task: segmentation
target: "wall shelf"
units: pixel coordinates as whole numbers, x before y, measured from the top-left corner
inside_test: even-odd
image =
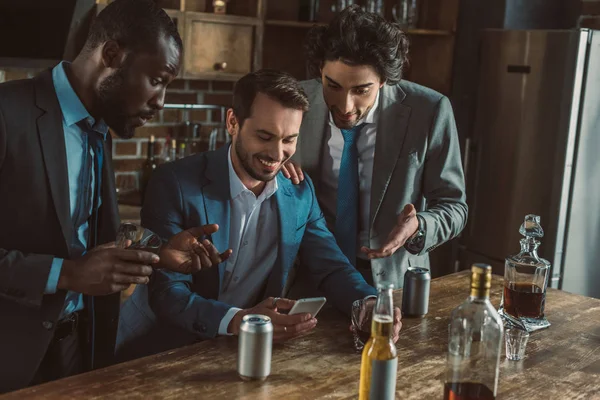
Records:
[[[316,25],[319,26],[326,26],[326,23],[318,22],[297,21],[285,20],[265,20],[265,26],[274,26],[295,28],[308,29]],[[406,33],[410,35],[420,35],[443,36],[450,36],[454,34],[452,31],[447,30],[425,29],[409,29]]]
[[[286,27],[301,28],[308,29],[316,25],[325,26],[328,24],[316,22],[301,21],[279,20],[265,20],[265,25],[270,26],[277,26]]]

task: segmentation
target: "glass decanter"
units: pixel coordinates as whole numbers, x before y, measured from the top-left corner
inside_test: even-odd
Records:
[[[540,242],[537,238],[543,237],[543,230],[540,224],[540,217],[531,214],[526,217],[518,232],[526,238],[520,239],[521,249],[519,254],[507,257],[505,261],[504,287],[502,299],[499,310],[500,314],[508,325],[515,325],[530,332],[549,327],[550,325],[544,314],[547,284],[549,279],[551,264],[546,260],[538,256],[537,252]]]

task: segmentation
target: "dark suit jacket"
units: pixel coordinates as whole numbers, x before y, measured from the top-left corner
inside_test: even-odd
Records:
[[[278,189],[274,196],[277,203],[279,225],[271,228],[278,238],[278,257],[258,299],[285,295],[289,276],[297,256],[299,256],[312,281],[337,309],[350,315],[353,301],[377,293],[375,289],[367,284],[360,273],[350,264],[337,245],[333,236],[326,226],[325,220],[316,199],[313,185],[309,177],[299,185],[295,185],[280,173],[277,177]],[[166,341],[170,342],[168,347],[180,346],[196,339],[212,338],[217,335],[220,322],[231,306],[217,300],[227,263],[222,263],[217,266],[203,269],[195,275],[186,275],[162,269],[155,270],[149,285],[136,288],[134,295],[128,299],[122,310],[119,345],[126,352],[129,345],[139,343],[141,338],[147,343],[146,354],[165,349]],[[219,224],[219,229],[211,238],[217,249],[229,248],[230,206],[231,200],[228,163],[228,146],[224,146],[216,151],[203,153],[159,167],[150,181],[142,214],[142,224],[164,238],[168,238],[182,230],[211,223]],[[171,333],[160,334],[152,331],[157,319],[159,323],[158,331]]]
[[[52,336],[67,293],[62,289],[51,295],[43,295],[53,257],[69,259],[72,255],[68,244],[75,233],[70,216],[68,174],[64,134],[62,124],[62,115],[53,84],[51,70],[46,70],[34,79],[10,82],[0,85],[0,392],[17,389],[28,385],[42,360]],[[95,343],[88,340],[84,354],[88,368],[106,365],[112,362],[119,308],[119,295],[92,298],[86,296],[86,309],[89,313],[89,333],[95,332]],[[98,218],[98,244],[114,241],[119,223],[111,156],[111,142],[110,137],[105,145],[106,161],[103,168],[102,189],[103,201]]]

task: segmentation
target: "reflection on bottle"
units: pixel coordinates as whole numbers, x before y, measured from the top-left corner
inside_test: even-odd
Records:
[[[348,7],[356,3],[355,2],[354,0],[336,0],[332,5],[332,12],[341,12]]]
[[[317,21],[317,17],[319,5],[319,0],[300,0],[299,11],[298,17],[299,21]]]
[[[405,30],[410,29],[416,29],[418,20],[418,15],[417,0],[397,0],[392,8],[392,12],[394,20],[397,23]]]
[[[179,150],[178,159],[182,159],[186,157],[186,143],[180,143],[179,148]]]
[[[384,15],[384,5],[383,0],[367,0],[365,6],[365,11],[373,13],[378,14],[383,17]]]
[[[213,12],[216,14],[226,14],[226,10],[227,2],[229,0],[213,0]]]

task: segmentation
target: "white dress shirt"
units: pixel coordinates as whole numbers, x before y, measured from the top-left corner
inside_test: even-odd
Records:
[[[359,159],[359,175],[360,189],[358,230],[359,228],[357,255],[362,258],[366,258],[360,250],[360,246],[369,246],[370,198],[375,151],[379,99],[378,95],[373,106],[359,124],[366,123],[359,133],[357,144]],[[330,215],[336,215],[338,182],[340,165],[344,146],[344,141],[341,131],[336,125],[330,111],[329,116],[329,134],[327,138],[327,145],[323,149],[322,161],[323,165],[320,198],[321,207]],[[329,227],[335,233],[334,226]]]
[[[226,267],[218,300],[233,306],[223,318],[219,326],[219,334],[226,335],[228,326],[232,318],[240,309],[254,306],[276,262],[278,251],[278,223],[277,204],[274,195],[278,188],[277,178],[267,182],[261,194],[257,197],[252,191],[245,187],[233,168],[230,145],[228,160],[231,201],[231,217],[230,222],[229,247],[234,251],[226,263]]]

